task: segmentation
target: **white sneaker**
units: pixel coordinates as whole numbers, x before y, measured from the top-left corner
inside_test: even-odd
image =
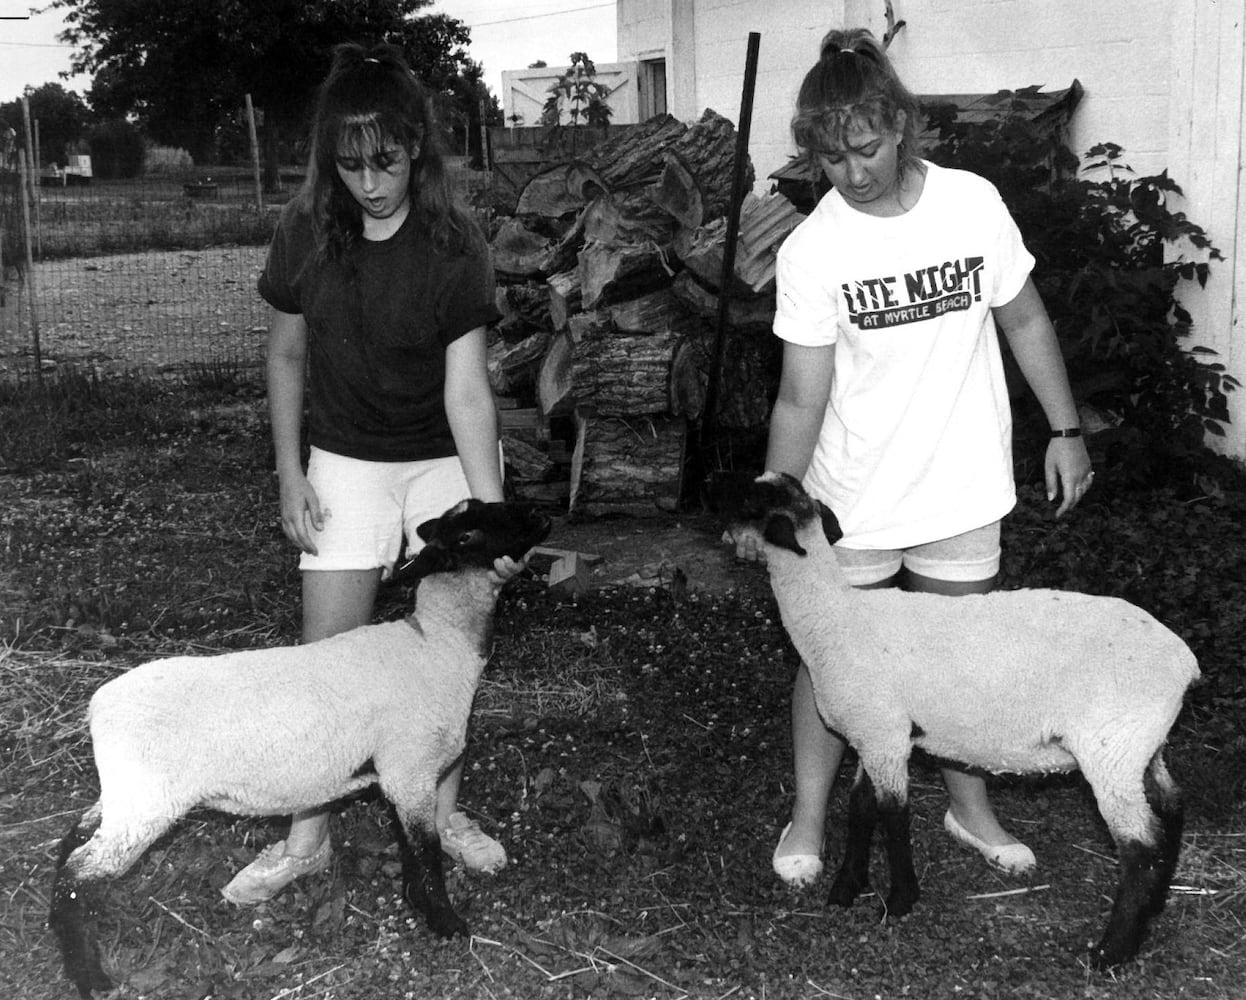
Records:
[[[447,826],[440,832],[441,850],[457,863],[472,871],[492,874],[506,866],[508,860],[505,850],[500,843],[483,832],[478,823],[457,810],[449,818]]]
[[[221,891],[226,900],[237,905],[253,905],[269,900],[290,883],[301,876],[321,871],[328,867],[332,857],[332,846],[327,836],[320,847],[310,856],[302,857],[287,854],[285,840],[269,845],[248,865],[240,871]]]

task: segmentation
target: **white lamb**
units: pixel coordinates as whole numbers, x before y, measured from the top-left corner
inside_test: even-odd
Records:
[[[1036,588],[954,598],[889,590],[857,591],[845,581],[831,546],[841,536],[833,515],[789,476],[768,472],[759,478],[721,473],[711,488],[712,501],[736,541],[750,534],[760,542],[784,625],[810,673],[819,710],[826,724],[856,749],[862,766],[850,797],[845,858],[830,891],[830,902],[847,907],[868,884],[869,843],[876,820],[883,827],[891,881],[885,912],[898,917],[909,912],[919,895],[909,839],[908,760],[915,746],[942,760],[991,772],[1029,773],[1082,770],[1119,852],[1120,875],[1111,916],[1091,959],[1099,968],[1127,961],[1137,954],[1149,920],[1162,911],[1180,847],[1183,813],[1179,791],[1165,768],[1161,751],[1190,684],[1200,677],[1195,657],[1181,639],[1141,609],[1119,599]],[[1144,774],[1154,783],[1155,812],[1147,802]]]
[[[363,627],[311,644],[206,657],[176,657],[141,665],[103,685],[92,697],[88,714],[101,795],[63,839],[48,920],[59,940],[66,972],[83,996],[112,987],[101,966],[93,927],[97,891],[104,881],[125,873],[163,832],[195,806],[205,806],[245,815],[286,815],[313,808],[377,783],[397,814],[405,898],[443,938],[468,931],[447,897],[434,813],[437,779],[463,751],[469,711],[490,647],[493,615],[501,582],[491,567],[503,555],[518,560],[549,534],[548,519],[520,505],[467,500],[418,529],[425,544],[410,567],[419,578],[416,611],[404,620]]]

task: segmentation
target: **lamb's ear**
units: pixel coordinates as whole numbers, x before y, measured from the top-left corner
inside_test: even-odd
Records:
[[[775,514],[767,520],[763,536],[765,541],[778,547],[786,549],[800,556],[806,556],[806,551],[798,542],[796,538],[795,524],[791,517],[783,514]]]
[[[835,514],[820,500],[817,503],[824,533],[829,543],[834,544],[844,536]]]
[[[404,585],[410,585],[429,575],[440,572],[450,572],[457,569],[457,561],[452,553],[439,545],[426,545],[413,557],[397,565],[392,573],[392,582]]]

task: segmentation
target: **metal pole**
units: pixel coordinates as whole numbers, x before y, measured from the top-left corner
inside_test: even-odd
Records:
[[[707,467],[706,452],[713,442],[717,429],[717,416],[731,287],[734,281],[734,271],[742,204],[747,179],[748,151],[760,39],[760,33],[749,32],[745,71],[733,166],[732,184],[718,296],[718,304],[713,352],[697,452],[698,469],[694,485],[699,486]]]
[[[262,213],[264,208],[262,189],[261,170],[255,115],[251,96],[249,92],[245,96],[245,106],[248,124],[250,146],[252,159],[257,211]]]

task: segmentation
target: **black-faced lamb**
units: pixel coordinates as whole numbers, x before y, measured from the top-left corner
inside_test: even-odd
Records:
[[[1187,644],[1146,612],[1120,599],[1038,588],[955,598],[887,590],[857,591],[846,582],[831,546],[841,535],[832,513],[809,496],[792,476],[768,472],[760,477],[721,473],[711,485],[711,501],[737,543],[750,534],[762,548],[785,629],[808,668],[823,721],[857,750],[861,767],[850,795],[845,856],[830,891],[830,902],[847,907],[867,887],[872,828],[882,827],[891,882],[884,910],[895,917],[909,913],[919,894],[909,838],[908,760],[915,746],[944,761],[998,774],[1082,770],[1118,850],[1120,875],[1108,926],[1090,956],[1097,968],[1118,964],[1136,956],[1150,919],[1162,912],[1180,848],[1183,814],[1179,791],[1164,765],[1162,750],[1187,688],[1200,674]],[[1154,805],[1149,804],[1144,777],[1149,777]]]
[[[402,620],[362,627],[311,644],[202,657],[175,657],[144,664],[102,685],[92,697],[88,715],[101,795],[62,840],[48,922],[59,940],[66,972],[83,996],[112,986],[101,965],[93,924],[105,881],[125,873],[163,832],[195,806],[205,806],[245,815],[287,815],[323,805],[376,783],[397,814],[404,897],[438,936],[466,934],[466,925],[447,898],[434,812],[438,777],[462,754],[471,704],[491,646],[492,619],[502,579],[491,568],[500,556],[518,560],[548,536],[550,520],[521,505],[467,500],[417,529],[425,544],[409,567],[419,578],[415,613]]]

